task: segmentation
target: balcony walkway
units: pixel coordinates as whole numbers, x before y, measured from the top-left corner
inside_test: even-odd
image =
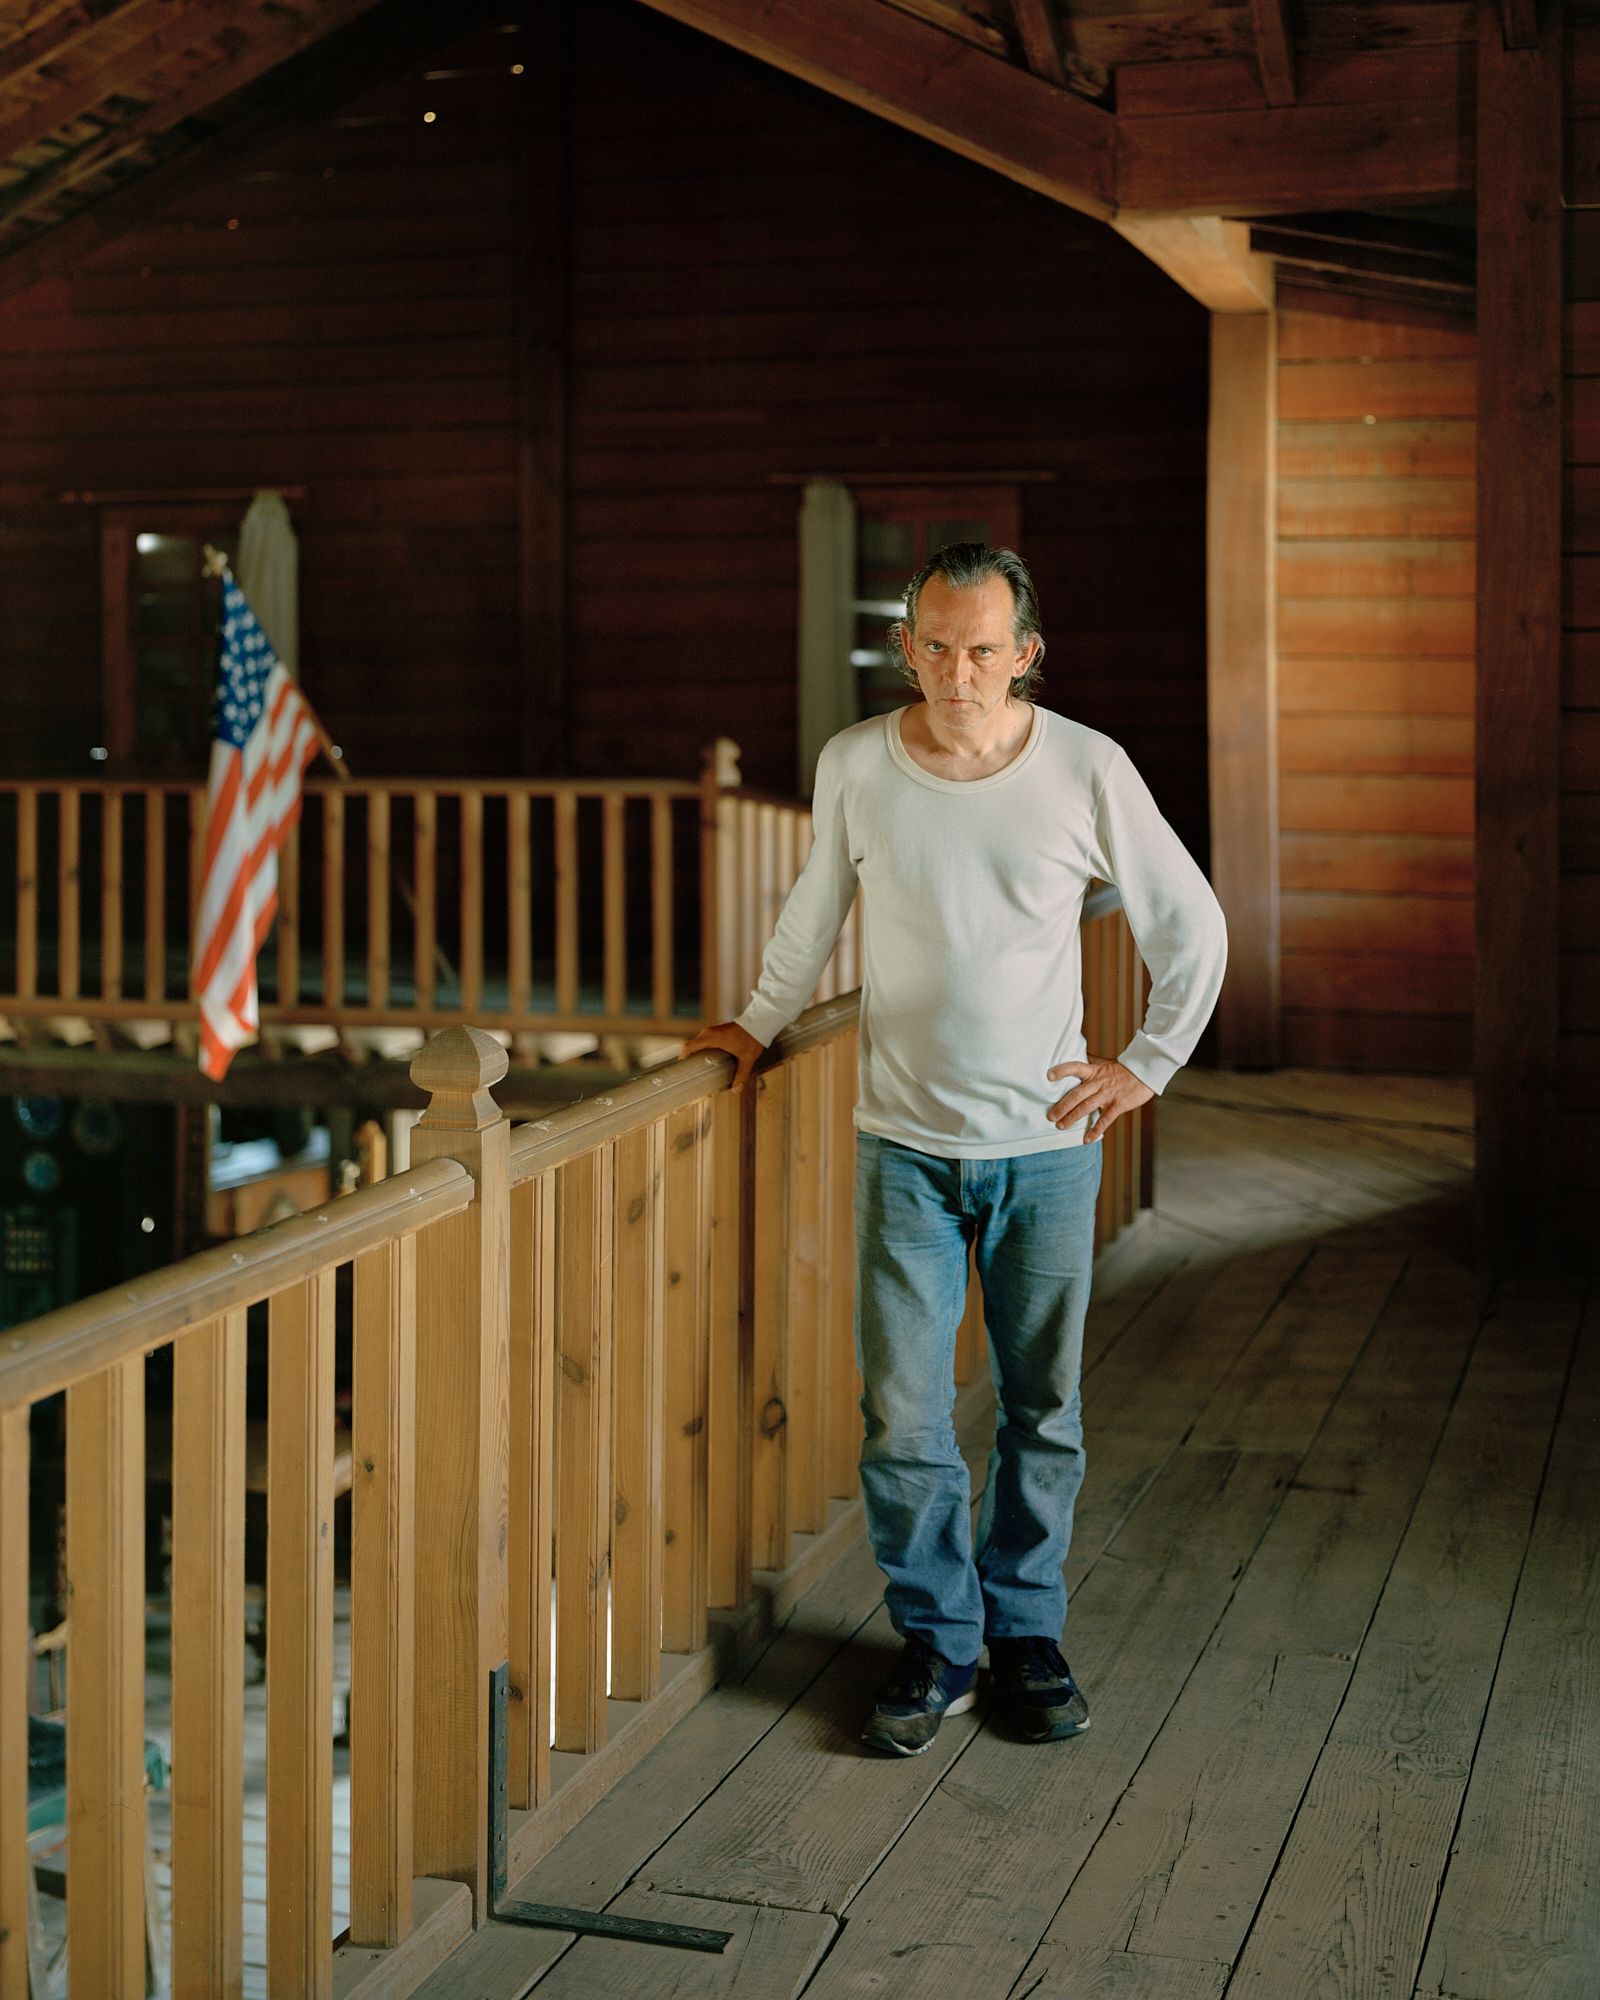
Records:
[[[708,1995],[1049,2000],[1376,1995],[1484,2000],[1591,1996],[1600,1955],[1600,1888],[1594,1874],[1600,1662],[1600,1309],[1577,1283],[1531,1274],[1506,1286],[1487,1313],[1468,1263],[1471,1099],[1457,1082],[1290,1073],[1258,1078],[1187,1072],[1163,1103],[1156,1209],[1104,1259],[1090,1326],[1085,1398],[1090,1460],[1072,1559],[1067,1651],[1092,1703],[1093,1729],[1068,1745],[1024,1746],[980,1711],[950,1723],[925,1757],[894,1763],[854,1747],[861,1702],[892,1658],[877,1570],[859,1546],[817,1585],[741,1676],[709,1697],[516,1886],[523,1898],[717,1926],[735,1933],[724,1958],[491,1926],[420,1989],[432,2000]]]

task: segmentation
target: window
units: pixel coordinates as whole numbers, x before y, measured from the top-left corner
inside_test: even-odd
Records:
[[[106,742],[111,769],[193,777],[206,769],[220,624],[220,584],[204,574],[204,547],[208,541],[236,560],[239,529],[234,510],[156,505],[106,508],[102,517],[103,669]]]

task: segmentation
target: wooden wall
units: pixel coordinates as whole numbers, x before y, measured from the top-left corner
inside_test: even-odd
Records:
[[[301,540],[304,677],[358,771],[471,770],[493,762],[515,686],[515,90],[506,49],[518,39],[489,30],[451,44],[395,81],[352,93],[335,115],[304,123],[286,113],[280,136],[200,190],[184,195],[89,257],[71,278],[44,282],[0,308],[0,595],[0,729],[18,762],[89,776],[87,749],[99,732],[99,571],[95,509],[60,505],[62,489],[180,490],[304,484],[308,494],[292,506]],[[435,84],[423,73],[434,66],[467,72]]]
[[[712,714],[744,744],[757,782],[792,786],[797,488],[772,476],[847,472],[1048,473],[1022,489],[1022,544],[1038,575],[1049,641],[1044,701],[1124,739],[1187,840],[1206,853],[1203,530],[1206,314],[1108,230],[672,24],[607,2],[580,10],[576,48],[572,431],[574,749],[583,768],[684,769]]]
[[[1470,330],[1386,323],[1287,308],[1279,314],[1279,715],[1283,1048],[1286,1063],[1377,1069],[1466,1072],[1471,1066],[1473,887],[1474,342]]]
[[[1567,217],[1564,546],[1566,554],[1561,753],[1560,1183],[1566,1232],[1592,1249],[1600,1242],[1600,27],[1569,25],[1567,47],[1569,117]]]
[[[1046,701],[1122,738],[1202,861],[1206,850],[1203,558],[1206,315],[1111,232],[622,0],[572,7],[569,192],[567,241],[538,247],[564,268],[570,293],[568,643],[548,671],[568,682],[571,769],[691,775],[710,735],[735,735],[753,783],[794,787],[797,479],[816,472],[1042,473],[1022,488],[1023,545],[1037,567],[1051,644]],[[98,590],[93,519],[57,500],[62,488],[301,484],[305,680],[359,771],[489,772],[517,768],[522,716],[536,745],[544,689],[517,664],[519,369],[539,308],[517,286],[521,82],[509,70],[531,38],[490,26],[311,122],[286,113],[283,135],[52,281],[0,308],[0,592],[0,737],[11,765],[86,774],[98,716]]]

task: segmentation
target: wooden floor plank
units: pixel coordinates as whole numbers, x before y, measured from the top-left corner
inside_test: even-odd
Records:
[[[1322,1753],[1238,1964],[1230,1994],[1290,2000],[1333,1992],[1412,1991],[1526,1545],[1578,1312],[1572,1289],[1549,1281],[1507,1298],[1486,1322],[1461,1396],[1474,1413],[1449,1428],[1373,1619],[1342,1708]]]
[[[1600,1790],[1600,1423],[1600,1300],[1591,1297],[1478,1750],[1422,1970],[1421,1990],[1456,2000],[1493,2000],[1510,1993],[1522,2000],[1589,2000],[1600,1983],[1600,1872],[1593,1867],[1595,1799]]]
[[[1130,1947],[1157,1960],[1232,1961],[1242,1944],[1278,1850],[1348,1685],[1355,1656],[1439,1440],[1476,1326],[1472,1275],[1435,1258],[1417,1258],[1255,1553],[1215,1635],[1109,1825],[1071,1886],[1022,1978],[1079,1988],[1108,1955]],[[1473,1424],[1485,1413],[1480,1400],[1457,1405],[1457,1423]]]
[[[838,1923],[831,1917],[779,1907],[733,1904],[633,1890],[616,1901],[613,1914],[729,1931],[733,1935],[721,1954],[712,1955],[653,1945],[587,1938],[578,1941],[532,1988],[539,2000],[661,2000],[789,2000],[801,1993],[834,1938]]]

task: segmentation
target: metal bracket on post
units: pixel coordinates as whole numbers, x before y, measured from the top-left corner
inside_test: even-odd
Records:
[[[489,1866],[491,1917],[497,1922],[715,1953],[723,1952],[733,1934],[727,1931],[630,1918],[568,1907],[504,1900],[508,1868],[508,1725],[509,1663],[501,1663],[490,1676]]]

